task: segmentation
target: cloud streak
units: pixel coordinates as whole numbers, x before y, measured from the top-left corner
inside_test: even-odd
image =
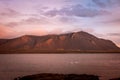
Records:
[[[58,9],[51,10],[46,12],[45,15],[51,16],[51,17],[59,15],[64,16],[64,15],[69,16],[83,17],[93,17],[102,15],[107,13],[107,11],[103,10],[92,9],[86,8],[79,4],[76,4],[78,5],[64,7],[63,8],[58,10]]]
[[[47,24],[51,23],[44,17],[39,18],[33,17],[28,17],[30,18],[19,20],[21,21],[15,22],[11,22],[4,24],[8,27],[16,27],[22,25],[39,25],[37,24],[42,25],[43,25],[47,23]]]
[[[1,9],[0,16],[5,17],[11,17],[20,15],[20,13],[12,9],[8,8],[4,8],[2,11]]]
[[[120,33],[110,33],[107,35],[112,36],[118,36],[119,38],[120,34]]]
[[[92,0],[96,5],[104,9],[105,7],[109,8],[113,7],[117,7],[120,6],[120,0]]]
[[[105,1],[101,0],[92,0],[96,5],[102,8],[106,8],[110,2],[110,0],[103,0]],[[107,2],[107,3],[106,4],[106,2]]]

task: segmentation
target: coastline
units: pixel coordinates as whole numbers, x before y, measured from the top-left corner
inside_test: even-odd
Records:
[[[15,78],[14,80],[99,80],[99,76],[94,75],[82,74],[65,74],[51,73],[40,73],[42,74],[29,75]]]
[[[42,53],[46,54],[50,53],[48,54],[69,54],[67,53],[71,54],[75,53],[73,54],[85,54],[83,53],[90,54],[105,54],[103,53],[107,54],[105,53],[111,54],[115,53],[119,54],[120,52],[118,49],[117,51],[111,50],[106,51],[102,50],[98,51],[97,49],[97,51],[93,50],[86,50],[88,51],[80,50],[0,50],[0,54],[33,54],[31,53],[40,54],[44,54]]]
[[[13,79],[16,80],[100,80],[100,77],[102,76],[99,76],[91,74],[65,74],[51,73],[42,73],[40,74],[36,74],[32,75],[20,76]],[[113,79],[108,79],[111,80],[120,80],[120,78],[111,78]]]

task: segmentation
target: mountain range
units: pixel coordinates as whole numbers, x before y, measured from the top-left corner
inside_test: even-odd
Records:
[[[21,51],[29,51],[27,52],[32,51],[113,51],[120,50],[120,48],[115,45],[112,41],[99,38],[98,38],[95,36],[86,32],[82,31],[78,32],[76,32],[63,34],[55,35],[36,36],[31,35],[27,35],[12,39],[0,39],[0,51],[12,51],[16,50]]]

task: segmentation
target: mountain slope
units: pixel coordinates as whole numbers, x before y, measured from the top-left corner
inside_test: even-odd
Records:
[[[12,39],[5,41],[0,41],[0,50],[11,50],[15,49],[13,50],[21,49],[30,50],[34,49],[41,50],[117,50],[119,49],[112,41],[98,38],[88,33],[81,31],[82,32],[67,33],[69,34],[54,35],[38,36],[34,36],[26,35],[18,38]]]

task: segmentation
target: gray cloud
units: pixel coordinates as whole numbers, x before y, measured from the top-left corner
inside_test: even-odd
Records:
[[[120,18],[118,17],[119,18],[115,18],[115,16],[112,16],[111,18],[101,22],[107,24],[112,24],[116,25],[118,24],[119,26],[120,23]],[[117,27],[118,27],[118,26],[117,26]]]
[[[106,12],[107,14],[107,11],[94,9],[87,8],[82,6],[82,5],[79,4],[77,5],[65,7],[61,9],[57,10],[59,9],[50,10],[44,13],[44,14],[52,17],[58,15],[64,16],[62,15],[71,16],[84,17],[93,17],[105,14]]]
[[[120,0],[111,0],[111,3],[115,5],[116,6],[120,6]]]
[[[117,19],[116,19],[110,22],[119,23],[120,23],[120,18],[119,18]]]
[[[0,16],[5,17],[11,17],[20,15],[20,13],[12,9],[8,8],[4,8],[4,9],[5,10],[0,12]]]
[[[39,18],[31,17],[27,19],[22,19],[21,21],[17,22],[10,22],[5,24],[5,26],[10,27],[16,27],[20,25],[25,25],[25,24],[29,25],[38,24],[46,24],[50,23],[48,20],[43,17]]]
[[[37,24],[42,23],[40,24],[48,23],[48,22],[45,18],[41,17],[43,18],[38,18],[33,17],[26,19],[22,20],[22,23],[29,24]]]
[[[100,7],[104,8],[107,7],[107,3],[110,3],[110,0],[105,0],[108,2],[106,3],[105,3],[101,0],[92,0],[94,3]]]
[[[102,8],[115,6],[120,6],[120,0],[92,0],[95,4]]]
[[[109,36],[120,36],[120,33],[108,33]]]
[[[74,18],[65,16],[62,16],[58,19],[62,22],[65,23],[69,24],[67,23],[73,23],[78,21]]]

